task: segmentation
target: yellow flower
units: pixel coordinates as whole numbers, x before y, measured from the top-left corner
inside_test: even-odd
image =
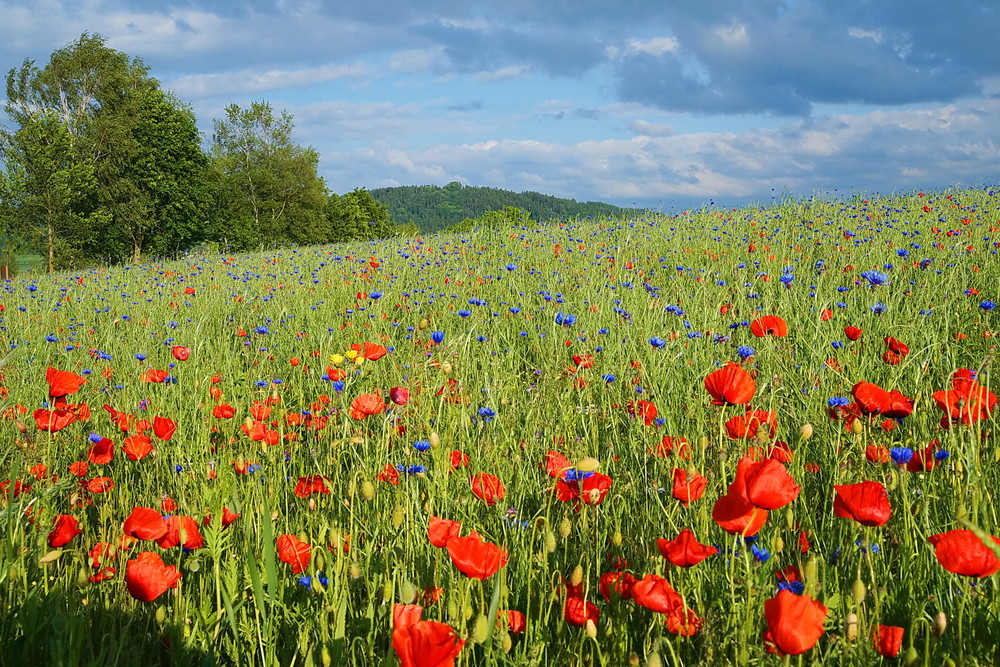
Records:
[[[329,357],[332,364],[337,365],[341,364],[344,360],[344,356],[337,354],[333,354]]]
[[[353,360],[354,359],[358,356],[359,352],[355,350],[350,350],[345,353],[346,357]]]

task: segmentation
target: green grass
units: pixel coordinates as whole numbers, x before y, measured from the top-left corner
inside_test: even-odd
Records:
[[[997,251],[1000,197],[984,189],[850,201],[788,200],[775,206],[497,230],[368,244],[300,249],[52,275],[22,274],[0,298],[6,339],[0,480],[11,480],[0,514],[1,664],[397,664],[391,646],[392,604],[424,599],[424,590],[442,589],[422,618],[446,623],[467,640],[456,665],[770,664],[781,661],[763,650],[764,601],[775,596],[778,569],[796,566],[810,595],[829,608],[822,638],[794,664],[878,664],[871,636],[879,624],[902,626],[904,664],[994,664],[999,605],[995,575],[975,580],[949,573],[937,562],[928,536],[967,526],[997,534],[995,418],[943,431],[932,393],[947,388],[952,371],[971,367],[990,390],[1000,319],[979,304],[1000,297]],[[756,348],[746,367],[757,376],[753,407],[778,413],[777,434],[795,453],[787,469],[803,490],[788,507],[772,511],[756,543],[771,555],[764,561],[712,520],[712,511],[747,448],[764,443],[729,440],[722,423],[745,408],[712,406],[702,380],[742,345]],[[123,521],[136,506],[159,508],[165,496],[176,502],[178,515],[217,517],[201,531],[206,545],[187,553],[139,542],[109,561],[117,576],[95,584],[88,551],[98,542],[119,542]],[[599,578],[619,565],[635,575],[664,575],[705,624],[689,639],[668,633],[664,616],[627,600],[604,602],[598,591]],[[507,566],[485,581],[467,579],[426,536],[431,514],[455,520],[510,553]],[[887,432],[876,415],[855,431],[827,417],[829,397],[848,397],[862,379],[915,399],[913,414]],[[551,450],[575,463],[592,456],[614,485],[597,507],[558,501],[542,463]],[[54,434],[37,430],[32,414],[47,398],[46,367],[86,374],[87,384],[68,400],[88,403],[91,416]],[[885,526],[867,528],[833,515],[834,484],[883,481],[893,512]],[[176,434],[141,462],[128,461],[104,404],[140,419],[163,415],[179,422]],[[149,604],[132,599],[124,585],[126,562],[150,550],[183,572],[180,584]],[[928,473],[865,461],[867,445],[920,449],[936,438],[950,456]],[[687,528],[723,552],[683,571],[668,565],[655,544]],[[110,493],[88,494],[68,466],[87,459],[90,432],[113,439],[119,451],[108,465],[91,464],[83,481],[106,475],[116,483]],[[410,403],[357,422],[347,414],[356,395],[409,387]],[[590,631],[564,622],[565,578],[579,581],[601,617]],[[394,348],[378,361],[339,363],[347,374],[342,392],[323,377],[335,356],[366,340]],[[279,445],[251,441],[241,429],[253,403],[270,400]],[[293,534],[313,546],[304,587],[275,550],[280,534]],[[697,471],[710,480],[704,497],[685,507],[669,494],[675,467]],[[499,476],[508,493],[492,507],[472,495],[468,476],[481,471]],[[788,337],[755,338],[742,322],[777,313],[788,322]],[[83,532],[57,550],[46,542],[57,514],[76,516]],[[526,613],[525,633],[485,632],[496,609]],[[666,435],[688,439],[690,459],[650,455]],[[323,475],[330,492],[299,499],[292,490],[305,475]],[[647,426],[627,413],[629,401],[652,401],[661,421]],[[911,351],[898,366],[882,362],[886,335],[905,342]],[[398,486],[376,479],[387,466],[425,466],[420,474],[400,473]],[[176,383],[146,384],[139,377],[149,368],[169,370]],[[289,425],[287,413],[326,417],[323,428]],[[870,288],[861,271],[885,272],[889,283]],[[469,454],[469,469],[451,470],[451,451]],[[233,420],[211,416],[220,401],[237,409]],[[229,528],[218,523],[224,507],[242,515]],[[572,355],[594,355],[594,367],[575,369]],[[187,362],[171,357],[173,344],[191,348]],[[865,330],[857,343],[845,339],[847,324]],[[254,462],[260,469],[241,475],[233,462]],[[558,312],[577,317],[572,327],[555,323]],[[787,288],[779,280],[786,266],[795,277]],[[933,632],[940,613],[948,619],[944,633]],[[39,463],[48,468],[39,480],[29,471]],[[446,332],[441,345],[431,343],[431,331]],[[846,623],[856,618],[857,637],[850,639]],[[16,496],[16,479],[32,488]]]

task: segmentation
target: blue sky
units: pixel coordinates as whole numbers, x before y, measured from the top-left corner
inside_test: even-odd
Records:
[[[1000,171],[1000,8],[995,0],[708,0],[668,2],[664,0],[553,0],[321,2],[317,0],[231,0],[209,3],[126,0],[0,0],[0,66],[6,71],[29,57],[44,65],[50,53],[86,32],[103,34],[109,46],[142,58],[162,85],[192,105],[207,136],[227,104],[265,100],[295,116],[297,141],[320,152],[320,172],[334,192],[395,185],[463,183],[669,210],[714,200],[722,204],[769,200],[774,194],[882,193],[997,183]]]

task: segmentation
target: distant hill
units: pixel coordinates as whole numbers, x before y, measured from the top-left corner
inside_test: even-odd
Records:
[[[489,211],[503,210],[510,205],[530,212],[533,220],[544,221],[554,218],[563,219],[616,216],[628,214],[631,210],[599,202],[578,202],[572,199],[559,198],[534,192],[516,192],[494,188],[465,186],[456,181],[442,187],[433,185],[378,188],[369,191],[374,198],[388,207],[391,220],[398,225],[412,222],[423,232],[435,232],[469,218],[477,218]]]

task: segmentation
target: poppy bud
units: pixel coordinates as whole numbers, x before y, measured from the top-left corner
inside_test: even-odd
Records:
[[[321,650],[321,663],[323,667],[330,667],[332,664],[332,657],[328,647],[324,645]]]
[[[155,620],[158,625],[162,625],[166,621],[167,615],[166,608],[162,605],[157,607],[155,614]]]
[[[428,441],[432,448],[436,448],[440,446],[440,437],[436,432],[432,432],[428,437]]]
[[[851,591],[852,595],[852,599],[855,605],[860,605],[865,598],[867,593],[866,587],[864,583],[861,579],[855,579],[852,585]]]
[[[590,457],[583,457],[578,463],[576,467],[582,472],[595,472],[600,468],[600,463],[596,458]]]
[[[449,375],[452,371],[452,367],[450,363],[446,361],[440,365],[440,369],[444,375]]]
[[[947,627],[947,616],[944,611],[940,611],[933,617],[932,631],[935,636],[941,636],[945,631]]]
[[[361,577],[362,573],[360,567],[356,563],[352,563],[349,569],[349,574],[352,579],[357,579]]]
[[[652,651],[648,657],[646,663],[646,667],[662,667],[662,661],[658,652]]]
[[[407,580],[402,585],[400,591],[400,601],[404,604],[413,604],[416,602],[417,594],[417,590],[414,584]]]
[[[904,654],[903,661],[904,667],[911,667],[915,665],[919,662],[919,655],[915,647],[910,646]]]
[[[616,546],[621,546],[623,542],[623,537],[621,531],[616,528],[611,537],[611,542]]]
[[[559,533],[563,538],[567,538],[570,534],[572,530],[572,522],[566,517],[564,517],[559,524],[558,529]]]
[[[800,439],[804,441],[808,440],[812,437],[813,433],[813,426],[809,423],[804,423],[800,429]]]
[[[393,512],[391,521],[394,528],[400,528],[405,520],[406,512],[406,507],[400,505],[395,508]]]
[[[547,530],[545,536],[545,548],[548,553],[553,553],[556,549],[556,542],[555,535],[549,530]]]
[[[375,488],[371,481],[367,480],[364,480],[361,485],[361,492],[362,496],[365,500],[370,501],[374,498],[375,492]]]
[[[778,554],[782,553],[784,546],[784,542],[780,534],[775,540],[773,546],[773,551]]]
[[[629,667],[639,667],[640,663],[639,656],[634,652],[629,655],[627,663]]]
[[[424,318],[419,321],[418,325],[418,329],[422,331],[426,329],[429,325],[429,321],[425,318]]]
[[[383,600],[386,604],[391,601],[393,597],[393,593],[394,589],[392,579],[387,579],[383,586]]]
[[[596,625],[592,619],[587,619],[585,626],[585,631],[588,636],[595,640],[598,634]]]
[[[512,648],[513,644],[512,637],[507,633],[503,633],[501,640],[501,647],[505,654],[509,653]]]
[[[803,574],[803,579],[811,588],[815,589],[818,577],[818,562],[816,557],[812,557],[805,563]]]
[[[480,614],[477,618],[474,626],[473,635],[473,641],[480,644],[486,641],[489,629],[489,626],[486,615]]]
[[[851,424],[851,428],[852,432],[856,435],[861,435],[863,432],[863,424],[859,419],[855,419]]]
[[[570,583],[574,586],[578,586],[582,583],[583,579],[583,569],[581,565],[577,565],[572,572],[570,579]]]
[[[845,622],[845,636],[848,641],[854,641],[858,635],[858,618],[856,614],[852,612],[847,615]]]
[[[466,621],[470,619],[474,614],[474,610],[470,603],[467,603],[463,609],[462,612],[463,617]]]

